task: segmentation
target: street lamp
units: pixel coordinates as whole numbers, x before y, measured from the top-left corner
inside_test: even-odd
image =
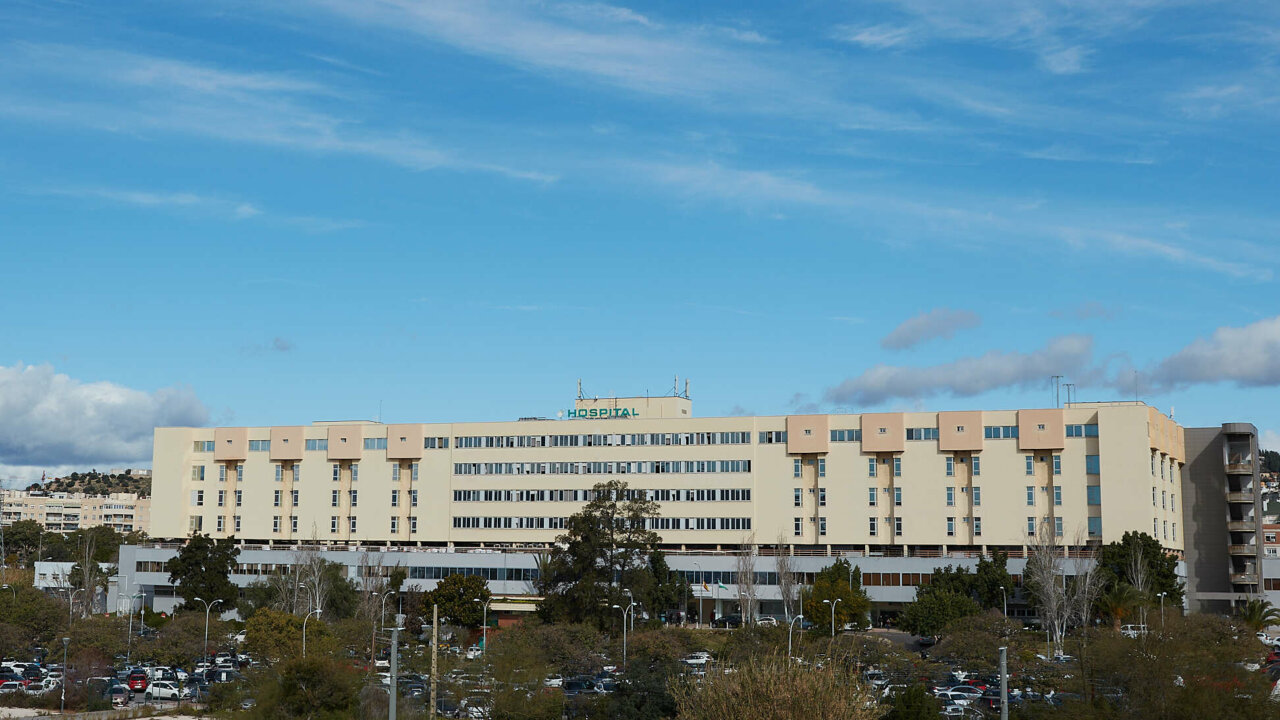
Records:
[[[371,664],[376,664],[376,646],[377,626],[385,627],[385,601],[389,595],[396,593],[396,590],[389,590],[382,594],[380,605],[380,613],[375,624],[372,635],[371,646],[371,656],[370,660]]]
[[[143,593],[136,593],[128,596],[131,601],[129,607],[129,616],[127,645],[126,664],[127,666],[131,661],[132,627],[132,612],[134,601],[145,596]]]
[[[204,603],[206,607],[206,617],[204,635],[204,647],[202,660],[207,662],[208,658],[207,646],[208,642],[208,633],[210,613],[211,607],[222,602],[221,599],[216,599],[210,603],[198,597],[192,599],[198,602]]]
[[[822,603],[830,605],[831,613],[831,637],[834,638],[835,634],[835,620],[834,618],[836,606],[843,598],[838,598],[833,602],[828,599],[824,599]]]
[[[478,598],[474,599],[474,602],[482,604],[482,651],[487,657],[487,610],[493,598],[491,597],[483,601]]]
[[[69,593],[69,606],[68,611],[69,619],[68,624],[69,632],[73,619],[73,612],[75,595],[78,593],[84,592],[84,589],[77,589]]]
[[[695,591],[695,597],[698,601],[697,622],[697,626],[700,630],[701,624],[701,614],[703,605],[700,597],[697,596],[696,589]],[[695,561],[694,564],[697,569],[697,576],[695,582],[700,584],[702,581],[702,570],[699,562]]]
[[[1006,590],[1004,586],[1000,586],[1000,588],[1002,595],[1003,613],[1006,618],[1006,620],[1008,616],[1007,611],[1007,597]]]
[[[1164,599],[1168,592],[1161,592],[1156,595],[1160,598],[1161,608],[1161,630],[1163,633],[1163,628],[1165,620],[1164,611]]]
[[[306,629],[307,623],[312,615],[318,616],[320,612],[319,608],[314,610],[310,610],[304,620],[302,635],[302,655],[304,659],[306,656]]]
[[[617,604],[610,606],[614,609],[622,609],[623,648],[623,672],[626,672],[627,660],[627,617],[628,613],[632,613],[636,604],[633,600],[625,608]]]
[[[789,622],[788,639],[788,653],[789,663],[792,656],[792,635],[794,628],[796,622],[802,620],[804,616],[802,615],[797,615]]]
[[[16,602],[16,589],[12,586],[8,584],[3,584],[5,585],[0,585],[0,589],[9,589],[13,593],[15,602]]]
[[[69,678],[67,666],[67,653],[70,637],[63,637],[62,640],[64,647],[64,661],[62,665],[62,679],[60,683],[61,687],[61,707],[60,712],[65,714],[65,688]]]

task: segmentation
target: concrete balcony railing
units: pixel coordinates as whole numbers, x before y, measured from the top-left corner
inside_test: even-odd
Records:
[[[1256,531],[1256,522],[1251,519],[1250,520],[1230,521],[1227,524],[1227,528],[1229,532],[1252,532]]]
[[[1252,504],[1255,498],[1253,492],[1227,492],[1227,501],[1234,503],[1247,503]]]
[[[1252,463],[1225,463],[1225,472],[1229,474],[1253,474],[1253,467]]]
[[[1230,583],[1238,585],[1254,585],[1258,584],[1258,577],[1256,573],[1232,573],[1230,576]]]
[[[1257,552],[1257,548],[1255,545],[1243,544],[1238,545],[1229,545],[1228,548],[1229,554],[1235,556],[1256,556]]]

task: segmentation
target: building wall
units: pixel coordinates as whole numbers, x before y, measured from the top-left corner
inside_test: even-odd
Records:
[[[114,493],[107,495],[92,495],[81,493],[46,493],[17,490],[1,490],[0,502],[3,506],[2,521],[5,526],[21,520],[34,520],[48,531],[65,532],[103,525],[109,526],[123,534],[134,531],[149,531],[151,498],[139,497],[133,493]]]
[[[951,549],[1021,548],[1028,540],[1028,517],[1039,532],[1062,522],[1062,542],[1117,539],[1128,530],[1153,531],[1170,550],[1182,551],[1182,532],[1175,537],[1176,513],[1150,498],[1162,481],[1154,473],[1150,409],[1141,403],[1077,404],[1065,409],[949,413],[703,418],[681,417],[683,397],[652,418],[650,408],[626,418],[439,424],[320,423],[296,429],[290,442],[304,444],[300,464],[283,458],[272,443],[282,439],[281,428],[157,428],[155,435],[153,494],[158,508],[151,535],[161,538],[185,538],[197,524],[202,532],[257,542],[391,543],[466,546],[550,543],[561,528],[485,528],[483,518],[549,518],[553,524],[581,509],[582,501],[473,502],[454,499],[456,491],[533,490],[589,490],[595,483],[619,478],[635,489],[682,491],[750,491],[750,500],[661,501],[663,518],[714,518],[718,529],[658,529],[666,545],[676,548],[713,548],[753,541],[877,552],[888,546],[915,546],[941,552]],[[468,474],[455,472],[455,465],[499,463],[607,463],[649,461],[750,461],[750,472],[587,474]],[[638,433],[745,433],[748,443],[732,444],[599,445]],[[459,438],[594,434],[589,447],[467,447]],[[420,459],[408,458],[400,438],[420,435],[428,446],[437,438],[447,439],[447,447],[423,447]],[[1181,428],[1161,430],[1162,443],[1177,452]],[[782,440],[789,426],[827,434]],[[1158,455],[1170,478],[1184,457]],[[1097,436],[1072,436],[1072,427],[1097,424]],[[975,422],[998,429],[990,439],[966,426]],[[1100,505],[1088,504],[1088,485],[1100,485]],[[1100,536],[1089,537],[1089,516],[1101,517]],[[480,518],[481,527],[455,527],[455,518]],[[639,402],[611,398],[609,408],[637,407]],[[1005,428],[1029,428],[1016,438],[998,437]],[[327,441],[327,450],[305,450],[306,442]],[[1178,483],[1165,479],[1166,493],[1175,493]],[[953,475],[947,476],[947,457],[954,458]],[[980,474],[972,476],[973,458],[980,461]],[[1089,456],[1097,456],[1097,472],[1091,472]],[[864,441],[842,439],[861,431]],[[945,441],[938,422],[948,423]],[[579,400],[577,409],[597,404]],[[874,486],[878,504],[868,501]],[[982,504],[972,502],[977,487]],[[419,480],[410,478],[416,462]],[[927,439],[908,439],[914,431]]]

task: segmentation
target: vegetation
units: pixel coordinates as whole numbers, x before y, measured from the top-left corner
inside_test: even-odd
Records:
[[[483,604],[489,600],[491,594],[484,578],[475,575],[469,576],[454,574],[443,578],[434,590],[424,593],[423,606],[428,609],[434,604],[438,605],[440,616],[449,618],[452,623],[468,627],[479,627],[483,619]]]
[[[674,682],[672,692],[679,720],[724,720],[728,718],[770,718],[775,720],[869,720],[880,717],[882,711],[873,701],[873,695],[854,672],[835,663],[820,668],[808,667],[779,658],[755,658],[737,667],[731,673],[719,672],[714,667],[700,683],[686,680]]]
[[[1165,553],[1158,540],[1145,533],[1126,532],[1120,541],[1111,543],[1103,547],[1098,557],[1104,592],[1112,590],[1120,583],[1127,582],[1150,602],[1160,593],[1165,593],[1165,602],[1168,606],[1179,607],[1183,604],[1184,592],[1183,584],[1177,577],[1177,560],[1175,556]]]
[[[802,613],[820,632],[831,633],[833,606],[836,629],[842,628],[846,624],[852,624],[859,629],[867,627],[870,601],[861,585],[861,575],[857,568],[853,568],[847,560],[842,558],[816,574],[813,585],[801,591]]]
[[[1280,625],[1280,608],[1273,607],[1271,603],[1264,599],[1250,599],[1239,613],[1239,619],[1251,630],[1256,633],[1272,626]]]
[[[202,535],[193,533],[178,555],[168,561],[165,568],[169,575],[170,583],[182,587],[185,599],[179,610],[206,609],[204,604],[194,599],[199,598],[209,603],[220,599],[223,609],[233,609],[240,593],[229,577],[234,568],[240,551],[233,538],[215,540],[206,534]]]
[[[130,468],[119,474],[103,473],[95,469],[85,473],[73,472],[66,476],[48,480],[43,484],[34,482],[25,489],[29,491],[80,493],[99,495],[115,493],[135,493],[142,497],[149,497],[151,490],[151,479],[147,477],[134,477]]]

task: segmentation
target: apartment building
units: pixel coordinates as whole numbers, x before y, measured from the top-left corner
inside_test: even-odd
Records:
[[[1073,403],[1064,408],[979,411],[696,418],[689,397],[580,398],[556,419],[535,418],[506,422],[393,424],[321,421],[308,426],[156,429],[152,494],[163,511],[153,520],[152,536],[177,540],[197,531],[266,547],[320,544],[456,550],[542,547],[552,542],[599,482],[618,478],[659,503],[660,513],[648,521],[668,549],[681,552],[730,550],[742,545],[785,546],[801,554],[923,557],[974,556],[1000,550],[1019,556],[1045,532],[1067,546],[1112,542],[1128,531],[1148,532],[1173,553],[1185,552],[1182,471],[1187,460],[1183,428],[1155,409],[1139,402]]]
[[[108,526],[123,534],[135,531],[149,532],[151,499],[132,493],[114,493],[103,495],[75,493],[16,490],[0,490],[0,522],[7,526],[21,520],[34,520],[47,530],[55,532],[68,532],[96,526]]]

